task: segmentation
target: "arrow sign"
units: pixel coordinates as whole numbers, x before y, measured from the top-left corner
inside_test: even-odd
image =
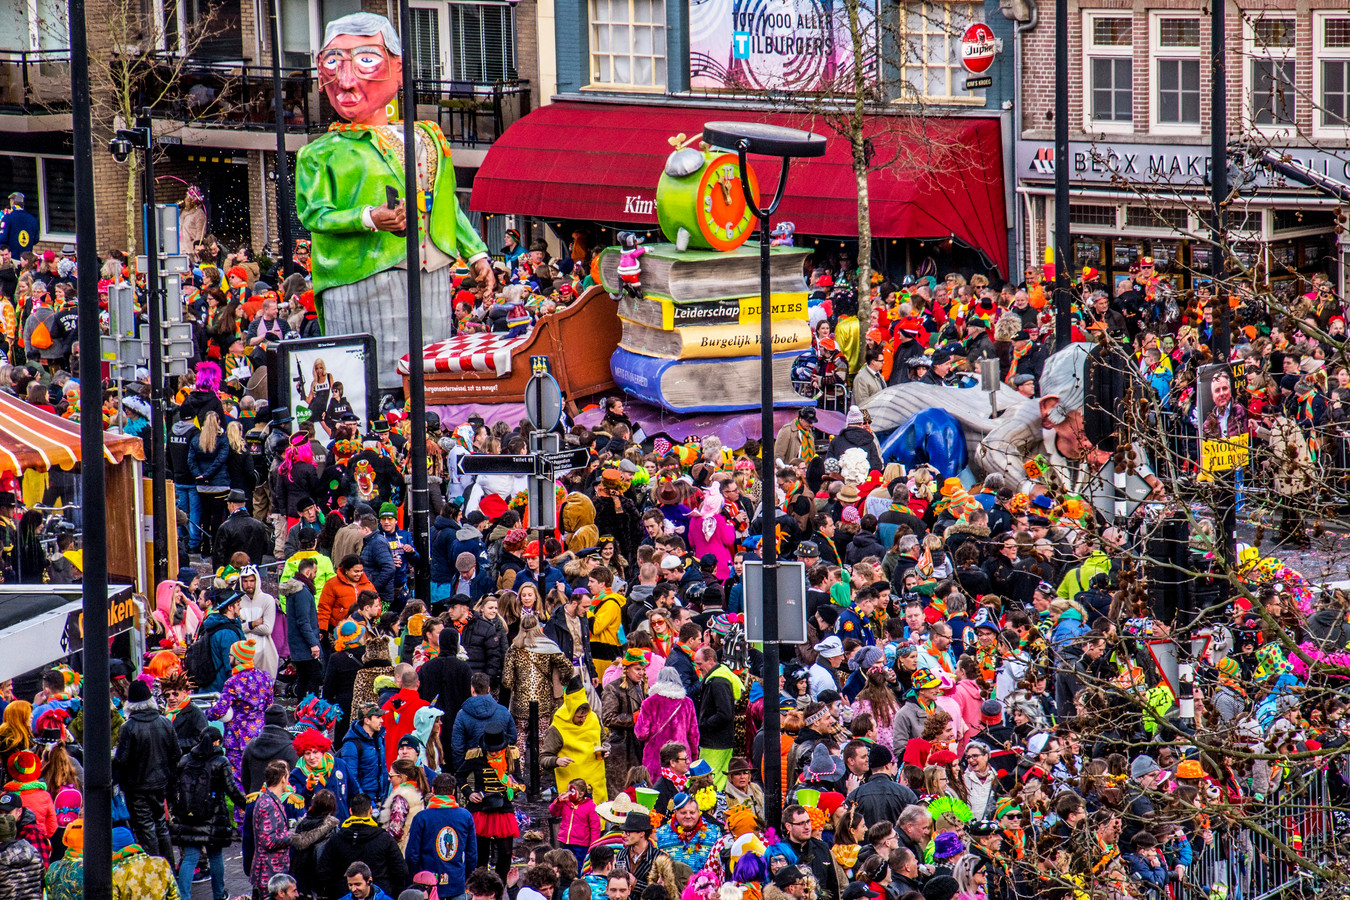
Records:
[[[576,448],[571,450],[541,455],[546,466],[555,471],[567,471],[587,465],[590,458],[589,451],[585,448]]]
[[[536,470],[535,459],[530,455],[502,455],[479,454],[463,456],[459,462],[459,469],[462,474],[491,474],[534,475]]]

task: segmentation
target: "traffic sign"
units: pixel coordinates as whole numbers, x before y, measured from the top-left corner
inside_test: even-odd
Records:
[[[585,448],[576,448],[570,450],[542,455],[541,457],[547,466],[555,472],[563,472],[582,467],[588,464],[590,459],[589,451]]]
[[[562,400],[560,387],[556,379],[546,372],[538,372],[531,377],[524,392],[524,397],[527,419],[536,430],[551,432],[556,428],[561,420],[562,410]]]
[[[471,454],[460,457],[459,468],[461,474],[493,474],[534,475],[536,471],[535,457],[529,454],[515,455]]]
[[[805,565],[799,561],[779,561],[777,565],[778,573],[776,602],[779,610],[778,625],[778,643],[804,644],[807,638],[805,598],[806,588]],[[759,643],[764,642],[763,604],[763,561],[747,561],[744,565],[744,580],[743,597],[746,616],[746,634],[749,641]]]
[[[964,68],[973,74],[979,75],[990,69],[999,47],[993,32],[987,25],[981,22],[976,22],[967,27],[961,39],[961,57]]]

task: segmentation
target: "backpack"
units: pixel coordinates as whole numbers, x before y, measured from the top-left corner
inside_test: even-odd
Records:
[[[184,659],[184,666],[190,678],[199,689],[204,690],[214,682],[218,671],[218,667],[212,655],[210,639],[217,632],[230,626],[226,624],[218,624],[210,629],[204,629],[188,647]]]
[[[203,760],[193,754],[188,754],[179,767],[178,777],[171,800],[174,816],[180,823],[197,824],[210,819],[215,806],[212,785],[212,757]]]
[[[54,340],[46,322],[44,321],[39,321],[34,328],[31,334],[28,342],[31,347],[40,350],[48,349],[53,346]]]

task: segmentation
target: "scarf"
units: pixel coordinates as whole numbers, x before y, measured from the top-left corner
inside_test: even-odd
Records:
[[[660,772],[660,777],[669,779],[675,786],[678,792],[684,792],[688,779],[688,773],[682,774],[676,773],[668,767],[661,767]]]
[[[134,855],[139,854],[144,854],[145,851],[136,843],[132,843],[112,854],[112,861],[114,865],[125,860]]]
[[[182,703],[179,704],[166,710],[165,714],[170,721],[173,722],[178,714],[190,705],[190,699],[185,698]]]
[[[8,792],[23,793],[35,790],[46,791],[46,786],[45,782],[41,780],[37,780],[26,782],[20,782],[16,780],[8,781],[4,786],[4,790]]]
[[[508,800],[513,799],[514,794],[513,785],[514,781],[508,773],[508,762],[506,750],[489,752],[486,756],[486,763],[504,787]]]
[[[907,504],[897,501],[893,501],[889,506],[888,511],[894,511],[910,515],[914,514]]]
[[[457,800],[451,795],[443,795],[435,794],[426,802],[426,808],[431,809],[450,808],[448,809],[460,808]]]
[[[947,674],[955,675],[948,661],[950,657],[946,651],[939,651],[935,649],[929,640],[924,647],[925,651]]]
[[[916,703],[925,714],[930,716],[934,714],[938,709],[936,701],[926,704],[918,697],[916,692],[915,699]]]
[[[673,642],[673,646],[688,656],[692,661],[695,654],[695,648],[692,647],[676,638]]]
[[[832,537],[827,536],[822,533],[818,533],[816,536],[824,540],[831,550],[834,559],[836,563],[840,562],[840,558],[834,541]]]
[[[1003,829],[1003,834],[1005,838],[1009,843],[1016,859],[1019,860],[1023,859],[1025,854],[1025,842],[1026,834],[1023,828],[1015,829]]]
[[[704,818],[700,817],[695,826],[687,829],[678,822],[672,819],[670,825],[675,836],[686,846],[692,844],[696,847],[701,847],[701,839],[708,831]]]
[[[975,658],[981,681],[991,683],[996,679],[999,666],[999,653],[996,645],[987,648],[977,645],[975,649]]]
[[[835,862],[837,863],[850,874],[852,869],[856,864],[861,847],[857,845],[847,845],[836,843],[831,849],[831,853]]]
[[[306,777],[306,791],[312,791],[317,787],[326,783],[334,768],[334,756],[330,753],[325,753],[322,765],[315,769],[311,769],[306,763],[303,756],[298,760],[297,765],[300,770]]]
[[[1236,692],[1241,696],[1247,698],[1247,693],[1239,681],[1224,674],[1220,673],[1217,680],[1221,686],[1226,687]]]
[[[1007,373],[1003,379],[1004,383],[1010,385],[1017,374],[1017,367],[1018,363],[1030,350],[1034,344],[1028,343],[1026,349],[1018,351],[1014,343],[1012,354]]]
[[[800,455],[802,459],[809,461],[816,457],[814,426],[810,423],[798,417],[796,421],[796,432],[801,446]]]
[[[378,823],[370,816],[361,816],[351,815],[343,822],[341,827],[345,828],[349,826],[360,825],[368,825],[378,827]]]

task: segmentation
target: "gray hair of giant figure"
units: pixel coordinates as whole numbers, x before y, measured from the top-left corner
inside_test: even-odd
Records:
[[[1084,410],[1084,376],[1087,357],[1093,345],[1085,342],[1076,342],[1051,355],[1046,362],[1041,377],[1041,394],[1042,398],[1057,397],[1057,404],[1046,413],[1046,418],[1053,424],[1061,424],[1071,412]]]
[[[327,47],[336,37],[343,35],[366,36],[379,36],[387,50],[394,56],[403,56],[400,38],[391,23],[385,16],[366,12],[360,12],[343,16],[328,23],[325,29],[323,46]]]

